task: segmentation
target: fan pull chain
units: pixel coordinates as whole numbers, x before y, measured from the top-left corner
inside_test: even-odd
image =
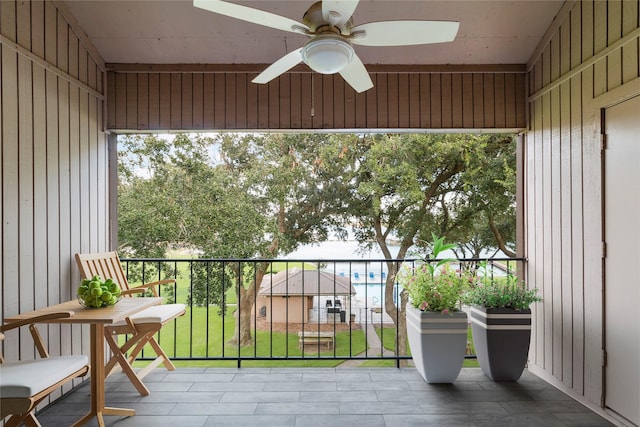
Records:
[[[310,114],[311,112],[311,117],[314,117],[315,110],[314,97],[314,74],[316,74],[312,72],[311,75],[311,109]]]

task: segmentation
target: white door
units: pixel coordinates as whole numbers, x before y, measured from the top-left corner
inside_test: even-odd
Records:
[[[606,109],[607,148],[605,152],[605,239],[607,246],[605,265],[605,346],[607,353],[607,365],[605,369],[605,401],[606,407],[636,425],[640,424],[640,239],[640,96]]]

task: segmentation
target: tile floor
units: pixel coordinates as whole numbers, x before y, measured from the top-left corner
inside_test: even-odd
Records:
[[[111,375],[107,382],[107,405],[135,408],[137,415],[129,418],[111,416],[105,417],[106,425],[116,427],[161,427],[165,426],[188,427],[225,426],[277,427],[358,426],[373,427],[444,426],[608,426],[612,424],[527,371],[516,383],[493,383],[477,368],[464,368],[456,382],[449,384],[427,384],[414,368],[179,368],[172,372],[158,370],[144,379],[151,392],[150,396],[140,397],[122,374]],[[43,426],[69,426],[88,410],[89,388],[85,383],[71,394],[42,411],[38,416]],[[95,418],[87,425],[97,426]]]

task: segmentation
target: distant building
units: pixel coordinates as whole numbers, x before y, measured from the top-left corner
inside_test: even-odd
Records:
[[[306,323],[322,321],[331,321],[342,322],[349,321],[351,312],[351,296],[356,295],[356,289],[352,286],[350,278],[337,275],[333,272],[321,270],[303,270],[297,267],[287,271],[283,271],[276,274],[266,275],[263,279],[258,294],[256,306],[259,313],[264,313],[269,321],[276,323]]]

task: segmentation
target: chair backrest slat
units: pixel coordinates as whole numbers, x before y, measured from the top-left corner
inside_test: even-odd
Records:
[[[77,263],[80,269],[81,276],[84,278],[90,278],[98,274],[103,280],[109,278],[118,283],[123,290],[129,290],[129,285],[127,279],[116,251],[99,253],[89,254],[76,254]]]

